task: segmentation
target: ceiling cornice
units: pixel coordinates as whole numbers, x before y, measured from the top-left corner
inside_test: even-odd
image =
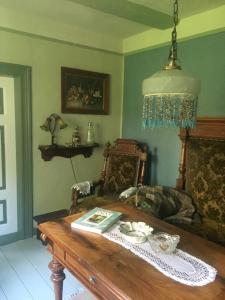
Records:
[[[125,39],[95,32],[91,32],[77,27],[44,17],[41,17],[33,14],[1,7],[0,12],[0,30],[46,39],[53,41],[76,46],[104,51],[121,55],[128,55],[146,50],[163,46],[170,43],[171,35],[171,28],[165,30],[155,29],[148,30],[140,34],[137,34]],[[225,30],[225,4],[215,9],[196,15],[182,19],[177,27],[179,41],[185,40]]]
[[[157,11],[145,6],[131,2],[127,0],[73,0],[69,0],[69,1],[109,14],[138,23],[152,27],[161,29],[165,29],[171,27],[172,21],[172,17],[164,13]],[[116,6],[115,4],[116,1]]]
[[[68,24],[65,24],[48,19],[47,18],[39,17],[33,14],[29,14],[1,7],[0,12],[0,30],[17,33],[24,35],[47,39],[53,41],[77,46],[82,47],[95,49],[112,53],[118,54],[122,54],[122,39],[116,38],[106,35],[98,33],[90,32],[76,27]]]
[[[224,5],[212,10],[211,10],[189,17],[182,19],[179,23],[177,27],[177,36],[180,41],[194,38],[218,32],[225,30],[225,5]],[[123,40],[123,54],[127,55],[146,50],[161,47],[169,43],[171,39],[171,29],[162,30],[156,29],[151,29],[140,34],[134,35],[130,37]]]

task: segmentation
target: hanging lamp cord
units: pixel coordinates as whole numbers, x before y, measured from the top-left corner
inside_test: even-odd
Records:
[[[178,65],[177,64],[176,59],[177,61],[177,33],[176,28],[179,21],[178,16],[178,0],[175,0],[173,6],[173,22],[174,24],[172,32],[171,46],[168,59],[168,63],[165,67],[164,65],[164,69],[180,69],[182,68]]]
[[[178,0],[175,0],[173,7],[173,19],[174,25],[172,33],[172,44],[170,52],[169,58],[171,58],[175,60],[177,60],[177,34],[176,27],[178,23]]]

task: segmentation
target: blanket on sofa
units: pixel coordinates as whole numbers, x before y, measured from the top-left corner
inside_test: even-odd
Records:
[[[142,186],[137,188],[133,187],[127,190],[120,194],[120,200],[124,202],[132,205],[144,211],[168,222],[175,223],[182,223],[189,224],[193,222],[200,222],[200,217],[197,213],[191,197],[183,191],[178,190],[174,188],[163,186]]]

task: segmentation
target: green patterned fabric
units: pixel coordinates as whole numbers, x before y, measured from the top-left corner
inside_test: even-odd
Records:
[[[201,140],[192,138],[189,142],[187,152],[186,187],[187,192],[191,195],[197,208],[197,210],[202,217],[202,222],[201,226],[196,226],[190,230],[202,236],[225,245],[225,141],[219,141]]]
[[[137,171],[139,167],[138,164],[138,160],[139,160],[137,156],[119,155],[111,155],[109,158],[107,169],[107,175],[103,189],[104,191],[104,195],[108,194],[109,195],[118,195],[123,191],[129,187],[132,186],[136,186],[137,184]]]
[[[220,223],[225,223],[225,141],[220,141],[214,142],[206,140],[196,140],[192,139],[189,143],[188,149],[186,177],[186,189],[192,196],[200,214],[203,216]]]
[[[77,212],[81,212],[85,210],[89,210],[96,207],[100,207],[104,205],[109,204],[114,201],[118,201],[119,199],[118,197],[121,192],[126,189],[133,185],[137,186],[137,179],[140,160],[137,156],[127,155],[115,155],[117,154],[109,156],[106,173],[107,175],[103,189],[103,197],[99,197],[95,196],[86,197],[85,200],[77,205],[76,209],[74,209],[73,213]]]

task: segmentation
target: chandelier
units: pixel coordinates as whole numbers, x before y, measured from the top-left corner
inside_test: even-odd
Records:
[[[196,124],[197,102],[200,89],[200,80],[189,74],[181,70],[181,66],[177,65],[177,34],[176,27],[178,23],[178,1],[175,0],[173,7],[173,20],[174,26],[172,32],[172,41],[167,64],[162,69],[143,81],[142,92],[144,97],[143,104],[142,124],[144,128],[167,127],[194,128]]]

